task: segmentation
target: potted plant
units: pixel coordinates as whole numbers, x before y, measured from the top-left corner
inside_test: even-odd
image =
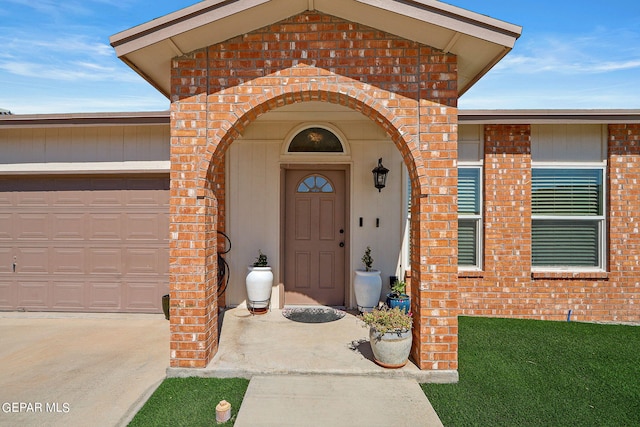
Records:
[[[373,259],[371,255],[371,249],[368,245],[362,258],[365,269],[357,269],[355,272],[354,285],[354,289],[358,310],[362,312],[367,312],[372,310],[377,307],[380,300],[380,296],[382,287],[382,281],[380,275],[380,271],[372,268],[373,263]]]
[[[268,264],[267,256],[259,250],[259,254],[254,263],[248,267],[248,274],[246,278],[247,302],[247,308],[253,313],[257,313],[262,314],[267,312],[269,305],[271,296],[273,281],[273,273],[271,268]]]
[[[387,294],[386,304],[389,308],[393,308],[398,307],[406,312],[410,312],[410,297],[405,293],[406,287],[406,281],[397,280],[391,284],[391,293]]]
[[[402,367],[406,365],[410,353],[412,342],[412,314],[397,307],[392,309],[387,308],[377,309],[361,314],[360,318],[369,328],[369,333],[370,343],[373,353],[375,362],[379,365],[384,367],[393,369]]]

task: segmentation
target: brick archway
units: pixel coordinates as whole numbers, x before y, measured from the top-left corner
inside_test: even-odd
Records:
[[[218,310],[216,282],[217,229],[221,228],[225,217],[224,153],[249,123],[264,113],[289,104],[311,101],[321,101],[339,104],[360,112],[382,127],[395,143],[408,168],[412,184],[412,278],[413,310],[416,315],[412,356],[421,369],[457,370],[457,302],[455,293],[443,299],[443,291],[451,292],[452,279],[442,280],[442,275],[452,271],[437,267],[444,262],[436,258],[456,257],[450,242],[455,241],[454,217],[443,218],[445,209],[451,212],[455,185],[455,141],[444,141],[428,132],[419,132],[428,123],[450,122],[456,109],[405,98],[382,90],[372,91],[368,85],[311,66],[292,67],[286,76],[261,78],[208,96],[203,94],[172,105],[172,170],[171,273],[172,317],[171,365],[177,367],[205,367],[217,350],[217,316]],[[194,127],[184,126],[190,113],[197,104],[208,119],[188,121]],[[451,229],[446,234],[431,235],[428,223],[431,217],[440,219],[434,228]],[[433,207],[439,203],[447,203],[446,207]],[[442,144],[454,146],[444,151]],[[431,146],[439,148],[437,152],[428,150]],[[430,296],[438,292],[437,301]],[[433,200],[444,197],[448,200]]]

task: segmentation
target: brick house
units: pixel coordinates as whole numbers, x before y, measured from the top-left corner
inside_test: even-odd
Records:
[[[421,369],[457,376],[457,316],[472,315],[619,322],[640,322],[638,240],[640,111],[457,111],[457,99],[509,52],[520,34],[520,27],[435,1],[303,0],[240,1],[205,1],[113,36],[110,40],[120,58],[171,100],[171,112],[163,115],[115,118],[109,142],[122,148],[115,165],[101,166],[105,176],[131,180],[111,184],[119,188],[144,186],[133,178],[158,178],[154,185],[145,180],[146,190],[158,189],[165,199],[146,203],[146,213],[167,211],[167,235],[144,228],[150,246],[167,247],[165,281],[155,279],[145,260],[166,260],[138,247],[141,263],[130,275],[131,312],[145,300],[158,301],[167,284],[171,294],[171,366],[204,368],[217,350],[219,308],[244,304],[246,267],[261,250],[269,255],[276,282],[271,304],[321,304],[354,307],[352,276],[367,245],[372,248],[376,266],[386,278],[408,274],[415,318],[413,359]],[[106,134],[110,116],[91,116],[0,118],[0,144],[4,147],[34,138],[34,129],[71,128],[78,134]],[[294,248],[299,217],[315,212],[329,215],[313,222],[313,247],[329,240],[336,248],[300,258]],[[229,287],[221,294],[217,286],[219,230],[232,239]],[[0,165],[0,172],[9,179],[42,169],[25,153]],[[330,182],[332,198],[306,202],[297,198],[301,182]],[[131,249],[131,234],[96,255],[101,267],[119,263],[123,248]],[[372,184],[371,170],[381,157],[389,172],[386,188],[379,192]],[[111,291],[113,311],[122,311],[122,297],[102,279],[82,295]],[[101,157],[98,151],[86,154],[78,176],[88,173]],[[308,287],[298,285],[298,274],[331,277]],[[156,125],[172,143],[162,151],[162,134],[150,139],[140,136]],[[158,147],[157,158],[142,155],[140,141]],[[5,256],[12,256],[20,238],[6,236]],[[133,230],[144,221],[144,211],[134,211],[126,217],[140,220],[122,229]],[[124,190],[122,206],[142,206],[129,200],[130,193]],[[44,158],[45,171],[64,167]],[[307,137],[331,141],[326,144],[304,144]],[[3,308],[17,308],[7,297],[0,300]],[[14,279],[15,273],[6,267],[0,274]],[[5,219],[16,222],[20,207]],[[17,285],[0,288],[5,296]]]

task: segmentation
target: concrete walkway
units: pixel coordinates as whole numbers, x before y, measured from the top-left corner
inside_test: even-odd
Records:
[[[371,378],[360,376],[315,375],[311,376],[287,375],[289,376],[258,376],[252,378],[235,423],[235,427],[270,427],[274,426],[339,427],[375,426],[386,427],[434,427],[443,425],[415,379]]]
[[[167,372],[169,377],[193,376],[226,378],[235,377],[249,378],[262,375],[288,375],[292,374],[309,375],[315,374],[360,376],[390,378],[409,378],[421,383],[450,383],[459,381],[457,371],[421,371],[411,361],[402,369],[386,369],[379,366],[373,361],[373,354],[369,343],[368,330],[354,314],[349,313],[343,318],[333,322],[318,324],[297,323],[285,318],[281,310],[275,309],[263,315],[251,315],[246,308],[238,307],[224,312],[218,351],[206,369],[195,369],[169,368]]]
[[[164,378],[169,361],[169,323],[163,315],[133,314],[72,314],[0,312],[0,417],[0,426],[115,426],[126,425],[141,406]]]
[[[457,382],[457,372],[423,372],[411,363],[398,370],[383,369],[374,363],[366,329],[352,313],[337,321],[323,324],[297,323],[284,318],[278,309],[261,316],[252,316],[246,309],[238,308],[224,312],[218,353],[206,369],[169,368],[169,324],[162,315],[30,313],[0,313],[0,426],[126,426],[165,376],[242,377],[251,379],[242,407],[233,409],[238,427],[279,425],[332,426],[441,426],[440,420],[417,382]]]
[[[237,417],[236,426],[410,426],[442,426],[441,422],[418,383],[427,382],[454,382],[458,380],[457,372],[437,372],[421,371],[411,362],[401,369],[386,369],[375,364],[368,338],[368,330],[356,316],[348,314],[342,319],[330,323],[316,324],[297,323],[283,317],[281,310],[274,309],[265,315],[252,315],[243,307],[225,311],[223,319],[218,352],[206,369],[191,369],[169,368],[167,374],[171,377],[195,376],[228,378],[235,377],[251,378],[250,384]]]

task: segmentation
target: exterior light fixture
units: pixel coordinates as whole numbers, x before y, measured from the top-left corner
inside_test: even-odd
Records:
[[[378,189],[379,193],[386,185],[386,181],[389,170],[382,165],[382,157],[378,161],[378,165],[372,170],[374,182],[374,186]]]

